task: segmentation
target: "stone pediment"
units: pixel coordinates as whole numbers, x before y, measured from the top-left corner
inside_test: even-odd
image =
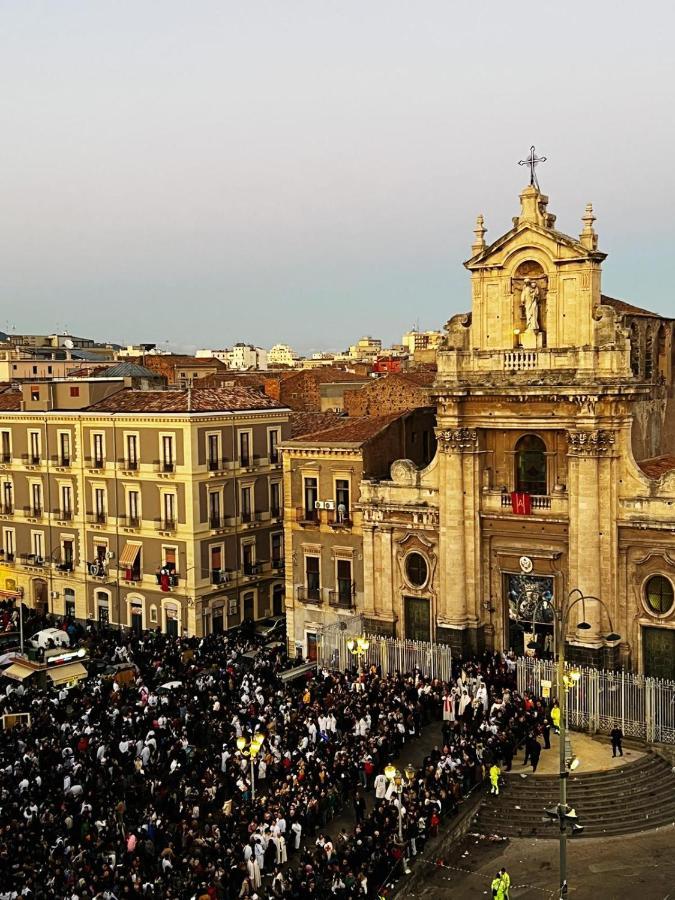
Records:
[[[578,240],[563,233],[531,222],[519,224],[465,262],[465,267],[472,271],[485,268],[503,267],[514,253],[529,248],[543,250],[556,263],[572,260],[586,259],[600,262],[606,258],[606,254],[596,250],[590,250]]]

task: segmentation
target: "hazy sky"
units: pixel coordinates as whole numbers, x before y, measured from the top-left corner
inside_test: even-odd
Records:
[[[594,201],[601,249],[610,254],[604,266],[604,292],[675,316],[671,270],[675,171],[673,4],[664,2],[459,2],[455,0],[306,0],[213,0],[0,0],[0,295],[3,301],[0,329],[50,331],[56,328],[123,342],[143,340],[198,346],[226,346],[240,339],[268,346],[282,339],[301,349],[342,348],[364,333],[395,341],[417,319],[423,328],[439,327],[456,311],[469,308],[468,276],[461,263],[469,256],[475,215],[484,212],[490,241],[508,228],[527,177],[517,164],[533,142],[549,159],[539,177],[561,230],[577,235],[585,202]]]

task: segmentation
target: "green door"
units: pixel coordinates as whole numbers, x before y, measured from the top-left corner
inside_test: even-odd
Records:
[[[648,677],[659,678],[669,680],[675,680],[675,630],[655,627],[643,627],[643,634],[644,674]]]
[[[421,598],[407,596],[405,599],[405,638],[409,640],[414,640],[428,642],[430,641],[430,607],[429,600]]]

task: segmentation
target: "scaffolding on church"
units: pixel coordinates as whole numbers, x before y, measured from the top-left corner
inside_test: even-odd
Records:
[[[675,682],[646,677],[623,671],[611,671],[575,666],[582,674],[578,684],[567,697],[569,726],[592,733],[609,734],[615,726],[620,727],[626,737],[633,737],[652,743],[675,744]],[[557,680],[555,662],[520,657],[517,662],[517,682],[519,691],[529,691],[541,696],[545,685],[555,695]]]

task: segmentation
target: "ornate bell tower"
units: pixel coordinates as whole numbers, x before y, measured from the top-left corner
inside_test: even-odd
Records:
[[[601,296],[601,265],[606,255],[599,250],[591,204],[586,206],[578,239],[559,232],[533,171],[537,161],[532,149],[530,182],[520,194],[520,211],[507,232],[488,245],[484,216],[477,216],[471,257],[465,264],[471,276],[471,313],[453,317],[447,324],[445,345],[439,357],[435,391],[438,402],[440,567],[439,627],[447,629],[448,640],[463,651],[484,645],[507,649],[514,641],[514,609],[509,600],[524,584],[520,559],[531,561],[528,577],[558,593],[577,588],[610,604],[616,601],[617,544],[614,523],[618,457],[630,447],[631,404],[645,397],[645,388],[631,379],[630,344],[615,308]],[[568,637],[573,651],[582,659],[611,663],[602,636],[605,628],[599,603],[585,610],[592,631],[577,632],[573,622]],[[512,497],[521,493],[529,498],[519,511]]]

